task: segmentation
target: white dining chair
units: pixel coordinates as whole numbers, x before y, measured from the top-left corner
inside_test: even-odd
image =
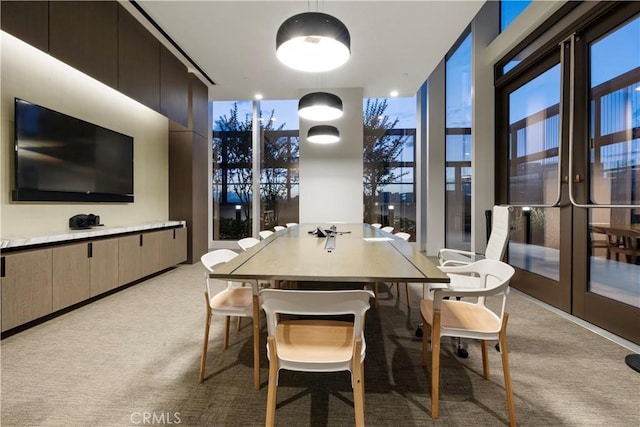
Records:
[[[247,287],[244,283],[239,283],[227,281],[226,286],[222,291],[214,291],[212,286],[215,279],[210,279],[209,275],[216,267],[229,261],[239,255],[230,249],[219,249],[204,254],[201,258],[201,263],[205,268],[205,291],[206,313],[204,339],[202,351],[199,378],[201,384],[204,380],[205,370],[208,346],[210,325],[213,315],[225,316],[225,325],[223,339],[223,348],[228,349],[229,337],[230,316],[235,316],[239,318],[248,317],[253,319],[254,369],[254,388],[258,391],[260,384],[259,333],[259,314],[260,306],[258,298],[258,286],[254,283]]]
[[[411,236],[409,233],[403,232],[399,232],[394,234],[395,236],[400,238],[404,240],[404,241],[408,241]],[[407,308],[408,307],[410,306],[409,287],[407,282],[404,282],[405,288],[405,292],[407,304]],[[400,292],[399,288],[400,284],[400,282],[395,282],[391,284],[391,287],[396,286],[396,293],[398,300],[399,298]]]
[[[392,233],[394,229],[394,227],[390,226],[384,226],[386,227],[382,227],[381,230],[389,233]]]
[[[371,226],[374,226],[372,227],[380,229],[382,225],[383,224],[377,223],[372,223]]]
[[[288,223],[286,223],[286,227],[289,228],[294,227],[298,225],[298,223],[292,222]]]
[[[266,418],[266,426],[273,426],[275,422],[279,370],[311,372],[329,372],[350,371],[352,383],[356,426],[364,426],[364,363],[366,348],[364,333],[365,312],[370,308],[369,301],[373,295],[370,291],[362,290],[317,291],[307,290],[268,290],[261,291],[262,306],[266,314],[268,334],[267,339],[267,356],[269,360],[269,373]],[[348,314],[353,321],[327,320],[325,316],[338,316]],[[305,316],[305,319],[292,319],[283,315]]]
[[[252,247],[260,242],[259,240],[253,237],[247,237],[242,239],[238,240],[238,244],[243,251],[245,251]]]
[[[276,225],[278,226],[274,226],[273,228],[276,232],[279,231],[283,230],[287,227]]]
[[[267,238],[273,234],[274,234],[274,232],[270,230],[263,230],[258,233],[263,240]]]
[[[422,365],[427,366],[429,339],[431,343],[431,415],[434,420],[438,418],[441,337],[446,336],[480,340],[483,364],[483,378],[489,379],[489,362],[486,340],[499,340],[500,346],[510,426],[516,426],[514,405],[509,366],[506,334],[508,315],[506,308],[510,280],[515,272],[511,266],[501,261],[490,259],[483,259],[470,264],[458,266],[441,266],[441,270],[449,275],[451,282],[447,287],[433,287],[433,298],[425,298],[421,300],[420,311],[425,329],[422,339]],[[459,278],[466,276],[473,280],[474,286],[469,288],[469,281],[460,281]],[[491,305],[486,305],[487,297],[491,297]],[[459,298],[472,299],[467,301]]]

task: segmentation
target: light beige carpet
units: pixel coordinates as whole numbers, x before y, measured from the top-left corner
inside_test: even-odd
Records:
[[[197,383],[204,322],[203,273],[201,265],[184,265],[1,341],[1,426],[123,426],[146,425],[222,426],[264,426],[266,398],[267,360],[262,352],[262,388],[253,391],[251,330],[247,321],[240,332],[232,331],[230,348],[223,352],[221,342],[222,319],[213,323],[205,384]],[[640,375],[626,366],[623,359],[629,351],[537,305],[513,292],[510,303],[509,348],[517,420],[523,426],[640,426]],[[413,336],[418,320],[417,304],[420,292],[417,285],[412,287],[412,310],[407,310],[403,291],[399,302],[393,293],[381,292],[381,308],[368,311],[366,330],[368,351],[365,363],[365,414],[367,426],[402,426],[433,425],[448,426],[505,425],[508,421],[499,353],[491,349],[492,380],[484,381],[478,344],[468,342],[469,359],[457,359],[452,341],[444,341],[442,357],[440,419],[435,421],[430,418],[429,370],[420,366],[420,341]],[[353,403],[348,374],[311,374],[281,372],[276,420],[279,426],[353,426]]]

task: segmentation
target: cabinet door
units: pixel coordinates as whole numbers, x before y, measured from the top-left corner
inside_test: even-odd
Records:
[[[52,312],[52,249],[43,249],[41,250],[27,251],[14,254],[9,254],[2,256],[3,269],[1,283],[1,330],[5,331],[48,314]]]
[[[187,227],[177,228],[173,230],[173,257],[171,265],[179,264],[186,261],[187,257]]]
[[[52,248],[53,262],[53,272],[52,276],[53,294],[53,309],[54,311],[67,307],[90,297],[90,284],[89,243],[81,243]]]
[[[142,276],[146,276],[152,274],[169,267],[172,265],[173,251],[173,230],[162,230],[160,231],[149,232],[143,234],[143,243],[141,249],[141,268]]]
[[[142,234],[136,234],[134,235],[122,237],[118,239],[118,284],[122,285],[130,283],[142,277],[141,268],[141,250]]]
[[[105,240],[100,240],[90,243],[91,247],[90,256],[90,296],[95,296],[115,288],[118,286],[118,264],[119,260],[118,253],[119,239],[107,239]]]

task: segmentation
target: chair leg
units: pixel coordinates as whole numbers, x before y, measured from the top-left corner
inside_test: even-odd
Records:
[[[486,342],[485,340],[481,340],[482,362],[483,360],[483,375],[486,380],[489,380],[490,376],[489,363],[487,348]]]
[[[439,387],[440,341],[440,327],[441,317],[440,310],[434,310],[433,316],[432,339],[432,379],[431,402],[431,414],[432,418],[437,419],[439,416],[438,410],[439,398]]]
[[[254,389],[259,391],[260,387],[260,346],[259,342],[260,330],[260,304],[258,295],[253,295],[253,348],[254,378]]]
[[[241,321],[242,317],[238,316],[237,319],[237,331],[240,331],[241,327]]]
[[[275,425],[275,415],[277,396],[278,366],[278,361],[274,337],[268,335],[267,340],[267,344],[269,348],[269,370],[268,387],[267,404],[266,421],[265,423],[266,427],[271,427]]]
[[[355,422],[356,427],[364,427],[364,388],[362,376],[363,369],[361,361],[362,341],[361,339],[356,339],[354,345],[352,360],[352,384],[354,400]]]
[[[225,323],[223,341],[223,349],[227,349],[228,348],[229,338],[230,316],[225,316]]]
[[[204,336],[202,353],[201,358],[200,370],[199,377],[199,381],[201,384],[204,380],[204,377],[206,362],[210,326],[211,316],[211,311],[209,306],[207,304],[207,311]]]
[[[405,282],[405,290],[407,305],[407,307],[410,307],[410,300],[409,293],[408,282]]]
[[[377,282],[375,282],[374,287],[374,308],[376,308],[377,309],[379,304],[378,303],[378,297],[379,283]]]
[[[506,336],[506,332],[508,317],[508,313],[504,313],[502,329],[499,336],[504,377],[509,417],[510,426],[514,427],[516,424],[515,410],[513,396],[508,357],[508,352]]]
[[[424,318],[422,318],[423,322],[422,331],[422,366],[425,367],[427,366],[428,356],[428,341],[430,337],[431,327]]]

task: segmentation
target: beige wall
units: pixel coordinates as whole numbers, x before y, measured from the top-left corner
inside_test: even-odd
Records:
[[[363,195],[362,191],[363,173],[363,125],[362,121],[363,101],[363,88],[347,88],[345,89],[321,89],[339,96],[343,103],[344,116],[330,123],[339,129],[341,140],[335,144],[313,144],[306,141],[307,130],[316,123],[300,118],[300,159],[299,163],[300,185],[300,198],[299,217],[301,223],[336,222],[363,222]],[[306,90],[300,92],[301,96],[316,90]]]
[[[98,215],[106,226],[118,226],[168,220],[168,120],[163,116],[40,51],[1,31],[1,41],[0,121],[1,199],[0,221],[2,237],[38,235],[68,230],[68,218],[79,213],[92,213]],[[13,154],[14,96],[134,137],[134,203],[75,203],[41,202],[11,202],[11,193],[14,173]]]

